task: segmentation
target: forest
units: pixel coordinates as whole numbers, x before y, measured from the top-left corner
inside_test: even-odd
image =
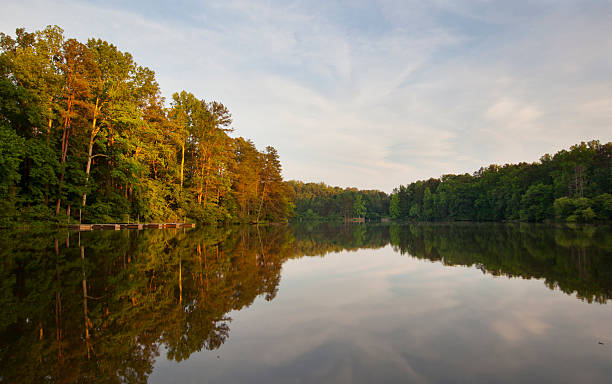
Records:
[[[93,38],[84,43],[65,37],[62,28],[49,26],[40,31],[17,30],[14,37],[0,32],[0,224],[40,222],[111,222],[194,221],[202,223],[249,223],[315,220],[378,220],[386,218],[403,221],[546,221],[592,222],[612,219],[612,143],[601,144],[598,140],[578,144],[552,155],[543,155],[539,162],[487,166],[472,174],[446,175],[399,186],[389,195],[381,191],[334,187],[322,183],[284,182],[281,175],[282,168],[277,151],[271,145],[260,151],[249,139],[229,136],[233,132],[231,112],[222,102],[201,99],[185,90],[173,94],[170,100],[165,100],[152,70],[137,64],[129,53],[121,51],[111,43]]]
[[[0,226],[13,222],[107,222],[191,220],[204,223],[286,221],[292,211],[291,192],[282,180],[278,152],[270,145],[260,152],[249,139],[228,136],[233,131],[231,113],[222,102],[201,99],[186,91],[175,92],[168,102],[163,98],[153,71],[136,63],[131,55],[100,39],[90,39],[85,43],[64,36],[63,30],[56,26],[49,26],[40,31],[30,32],[18,28],[14,37],[0,33],[0,182]]]
[[[389,213],[392,219],[420,221],[521,221],[539,222],[549,220],[576,222],[606,221],[612,219],[612,143],[603,144],[595,140],[573,146],[568,150],[562,150],[553,155],[545,154],[538,162],[487,166],[472,174],[448,175],[415,182],[396,188],[390,196]]]
[[[608,221],[612,219],[612,143],[603,144],[596,140],[572,146],[569,150],[562,150],[555,154],[542,156],[539,162],[487,166],[472,174],[449,174],[400,186],[389,195],[381,191],[334,187],[321,183],[306,183],[292,180],[287,182],[291,189],[294,200],[296,220],[345,220],[353,218],[364,218],[369,221],[389,218],[399,221],[522,221],[539,222],[547,220],[579,222]]]
[[[286,183],[291,189],[295,207],[294,217],[296,221],[307,220],[347,220],[353,218],[361,218],[369,220],[377,220],[388,216],[389,202],[389,197],[385,192],[374,190],[360,190],[353,188],[332,187],[322,183],[307,183],[291,180]]]

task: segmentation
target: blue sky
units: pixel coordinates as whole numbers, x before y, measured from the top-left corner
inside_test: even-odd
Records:
[[[251,138],[260,149],[272,144],[280,153],[285,178],[389,191],[400,184],[449,173],[472,172],[485,165],[537,160],[544,153],[552,153],[581,141],[596,139],[606,142],[612,140],[612,4],[608,1],[292,1],[124,1],[4,0],[0,17],[0,31],[11,33],[19,26],[34,31],[52,23],[63,27],[67,35],[84,41],[89,37],[100,37],[133,54],[138,63],[154,70],[165,97],[184,89],[203,99],[223,101],[233,114],[235,135]]]

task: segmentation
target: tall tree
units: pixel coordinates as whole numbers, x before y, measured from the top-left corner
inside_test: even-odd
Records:
[[[61,166],[56,207],[56,216],[60,211],[60,207],[63,194],[63,185],[66,173],[66,164],[71,137],[80,134],[87,123],[87,116],[91,116],[95,107],[91,102],[91,90],[94,79],[98,76],[99,70],[89,49],[83,44],[74,39],[69,39],[63,45],[60,68],[64,77],[62,117],[64,121],[62,127],[60,161]]]

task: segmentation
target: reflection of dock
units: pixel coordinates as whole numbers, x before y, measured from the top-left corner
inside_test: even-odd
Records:
[[[365,217],[358,217],[354,218],[348,218],[344,221],[355,223],[365,223]]]
[[[147,229],[181,228],[195,228],[195,224],[191,223],[149,223],[145,224],[133,223],[106,223],[104,224],[80,224],[70,225],[70,228],[80,231],[103,230],[111,230],[134,229],[140,230]]]

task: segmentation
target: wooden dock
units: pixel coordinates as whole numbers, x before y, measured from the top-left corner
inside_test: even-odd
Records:
[[[121,229],[136,229],[141,230],[144,228],[144,224],[122,224],[121,227]]]
[[[70,229],[81,231],[104,230],[111,230],[134,229],[138,230],[149,229],[179,228],[195,228],[195,223],[148,223],[144,224],[136,223],[106,223],[104,224],[78,224],[70,225]]]
[[[121,225],[119,224],[93,224],[92,227],[95,230],[119,230],[121,229]]]
[[[147,223],[149,224],[144,224],[144,228],[153,229],[160,229],[164,228],[163,224],[155,223]]]

